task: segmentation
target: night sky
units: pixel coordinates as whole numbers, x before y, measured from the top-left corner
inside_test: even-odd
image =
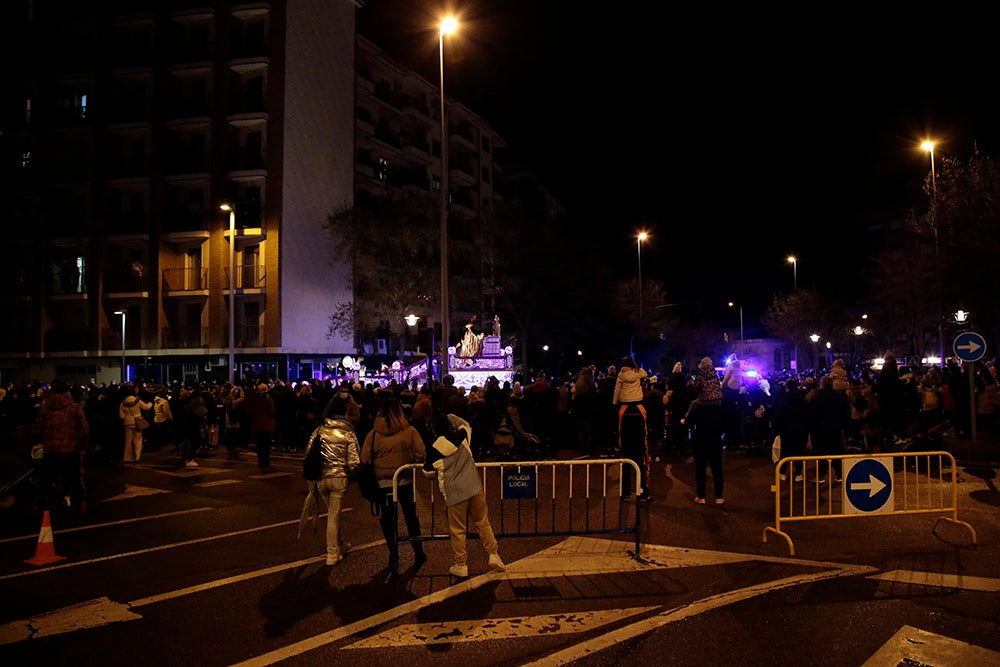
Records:
[[[798,255],[798,287],[828,289],[833,275],[853,268],[859,217],[876,207],[923,203],[922,184],[929,171],[929,157],[918,145],[926,137],[939,139],[938,152],[966,158],[976,143],[983,154],[996,159],[1000,148],[997,60],[985,16],[955,14],[939,6],[932,17],[853,15],[847,5],[837,7],[842,15],[789,15],[757,5],[735,10],[716,5],[678,9],[659,2],[612,6],[526,0],[475,0],[454,6],[461,33],[446,39],[445,92],[480,114],[508,141],[511,150],[580,220],[581,233],[601,234],[620,278],[636,275],[636,231],[647,228],[652,236],[642,247],[642,276],[662,280],[669,300],[744,303],[747,328],[752,328],[775,294],[792,290],[793,271],[785,256]],[[429,79],[437,82],[439,3],[425,0],[369,0],[358,12],[358,31]]]

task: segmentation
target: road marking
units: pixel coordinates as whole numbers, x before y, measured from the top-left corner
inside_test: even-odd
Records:
[[[902,665],[1000,665],[1000,653],[916,628],[907,625],[903,627],[870,658],[861,667],[895,667]]]
[[[660,608],[659,606],[638,607],[597,611],[560,613],[536,616],[501,618],[481,620],[429,623],[400,626],[384,633],[341,647],[345,649],[380,648],[387,646],[413,646],[457,643],[567,634],[596,630],[607,624]]]
[[[223,479],[194,484],[198,487],[205,488],[224,485],[235,484],[240,484],[244,482],[242,480],[234,479]]]
[[[273,472],[271,473],[264,473],[256,475],[249,475],[248,478],[251,479],[267,479],[279,477],[288,477],[292,473],[284,472]]]
[[[990,592],[1000,592],[1000,579],[968,576],[959,574],[951,574],[940,572],[926,572],[899,570],[890,571],[871,575],[868,579],[875,579],[893,583],[952,589],[957,589]]]
[[[62,529],[53,531],[53,535],[59,535],[100,528],[111,526],[123,525],[138,522],[164,518],[198,512],[219,509],[212,507],[197,508],[182,510],[154,515],[149,515],[116,521]],[[28,535],[0,539],[0,543],[10,542],[30,539],[37,540],[39,534],[33,533]],[[1,578],[9,578],[17,575],[7,575]]]
[[[697,601],[691,604],[665,611],[658,615],[629,625],[586,642],[581,642],[561,651],[556,652],[536,661],[523,664],[541,666],[562,665],[591,655],[622,642],[648,633],[665,625],[784,588],[801,585],[832,578],[861,575],[876,569],[868,566],[854,566],[805,575],[790,577],[727,592]]]
[[[128,499],[172,492],[168,490],[156,488],[130,485],[126,484],[124,492],[120,494],[103,500],[102,502],[108,502]]]

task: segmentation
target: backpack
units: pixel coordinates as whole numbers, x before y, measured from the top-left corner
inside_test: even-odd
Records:
[[[303,478],[309,481],[319,481],[322,477],[322,467],[321,444],[314,440],[310,445],[303,460]]]

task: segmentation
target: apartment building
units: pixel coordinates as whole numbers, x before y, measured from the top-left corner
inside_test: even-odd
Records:
[[[328,336],[329,314],[337,303],[352,299],[349,266],[330,264],[330,242],[322,227],[329,210],[354,198],[355,1],[347,0],[272,0],[264,3],[215,0],[80,0],[74,3],[12,0],[3,6],[6,55],[0,137],[5,243],[0,244],[0,300],[4,323],[0,330],[0,381],[26,379],[110,382],[141,377],[155,381],[228,379],[248,374],[292,379],[325,375],[331,359],[356,352],[354,340]],[[230,203],[234,218],[219,207]]]
[[[369,40],[359,35],[357,43],[355,194],[359,204],[394,190],[406,189],[439,196],[442,190],[440,81],[429,81],[397,61]],[[465,322],[473,315],[492,319],[494,311],[490,267],[493,259],[483,252],[483,238],[489,233],[486,223],[505,186],[502,163],[506,142],[475,112],[449,96],[445,90],[445,117],[447,130],[449,214],[448,218],[450,343],[457,343]],[[370,355],[400,352],[408,333],[403,319],[408,313],[385,313],[385,325],[376,332],[358,331],[360,352]],[[428,299],[415,308],[421,328],[432,322],[440,342],[440,280],[427,288]]]

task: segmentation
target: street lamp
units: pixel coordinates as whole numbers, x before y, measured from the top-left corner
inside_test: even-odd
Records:
[[[739,305],[740,332],[740,338],[741,346],[744,341],[743,311],[742,305]],[[729,307],[734,307],[737,305],[733,303],[735,302],[729,301],[728,304]]]
[[[219,208],[223,211],[229,213],[229,274],[228,278],[229,288],[228,346],[229,356],[228,361],[230,386],[234,384],[234,353],[235,331],[235,207],[228,203],[222,203]]]
[[[121,362],[121,384],[125,384],[127,381],[126,358],[126,319],[127,315],[125,310],[116,310],[113,314],[121,316],[121,337],[122,341]]]
[[[814,346],[814,368],[818,369],[819,366],[818,361],[818,343],[821,338],[819,334],[814,334],[809,335],[809,339],[813,342]]]
[[[934,234],[934,240],[937,292],[937,310],[939,349],[939,363],[943,368],[945,364],[944,357],[942,287],[941,265],[940,260],[938,226],[936,214],[937,203],[936,198],[936,177],[934,155],[934,149],[935,145],[933,141],[927,140],[921,144],[921,148],[929,153],[930,157],[932,196],[930,211],[931,222]]]
[[[448,155],[449,151],[445,102],[444,77],[444,35],[453,33],[457,28],[457,19],[447,16],[440,25],[439,37],[440,88],[441,158],[440,237],[440,274],[440,287],[442,334],[442,362],[441,381],[448,372],[449,311],[448,298],[448,231],[447,227],[448,207]]]
[[[639,315],[639,323],[640,327],[643,316],[643,291],[641,267],[641,248],[642,242],[648,238],[648,233],[644,231],[637,234],[637,248],[638,270],[638,293]]]
[[[787,256],[787,262],[793,264],[793,290],[797,290],[797,257],[793,256]]]

